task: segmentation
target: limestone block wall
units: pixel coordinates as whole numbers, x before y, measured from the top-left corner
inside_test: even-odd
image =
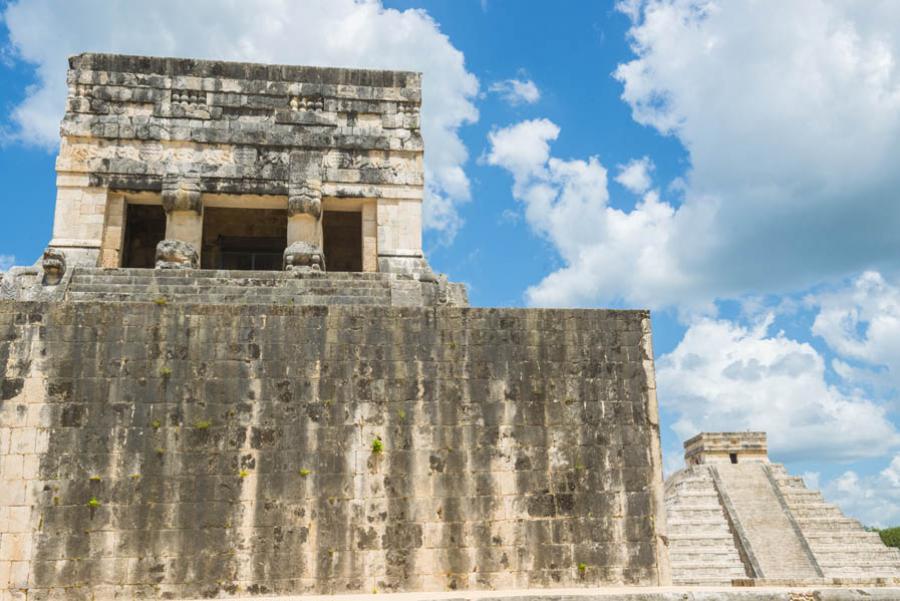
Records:
[[[565,586],[650,585],[668,581],[657,415],[647,312],[496,309],[78,303],[47,304],[0,302],[0,590],[13,597],[82,599],[203,597],[276,593],[321,593]]]

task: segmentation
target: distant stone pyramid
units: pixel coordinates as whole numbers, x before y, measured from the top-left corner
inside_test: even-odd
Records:
[[[884,546],[877,533],[866,531],[858,521],[845,517],[838,507],[825,501],[820,492],[807,489],[801,477],[790,476],[783,465],[770,463],[767,454],[766,435],[762,432],[702,433],[685,442],[686,467],[672,475],[665,483],[665,493],[673,583],[686,585],[743,583],[818,583],[822,582],[895,584],[900,582],[900,551]]]

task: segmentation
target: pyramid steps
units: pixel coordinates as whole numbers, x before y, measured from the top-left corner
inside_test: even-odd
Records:
[[[774,478],[783,492],[784,499],[800,527],[823,573],[826,578],[841,578],[862,579],[879,577],[886,578],[900,578],[900,550],[886,547],[876,532],[867,532],[857,520],[845,517],[837,506],[825,501],[820,492],[808,490],[802,478],[790,476],[783,465],[771,464],[770,468]]]
[[[712,478],[705,469],[687,468],[674,475],[666,484],[666,503],[668,512],[669,554],[674,584],[697,586],[729,585],[733,579],[746,577],[746,572],[735,547],[731,533]]]
[[[885,546],[876,532],[867,531],[858,520],[845,516],[837,505],[828,502],[819,491],[808,489],[802,477],[791,475],[784,466],[768,461],[765,432],[703,432],[685,442],[685,458],[689,466],[671,476],[665,483],[665,499],[670,525],[670,554],[673,578],[679,584],[704,585],[731,578],[735,586],[761,586],[807,582],[811,585],[822,583],[844,586],[874,584],[879,586],[900,583],[900,550]],[[747,572],[754,577],[731,575],[730,557],[739,557],[748,563]],[[722,572],[718,578],[699,565],[704,563]]]

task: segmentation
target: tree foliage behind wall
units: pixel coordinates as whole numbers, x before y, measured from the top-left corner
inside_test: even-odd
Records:
[[[900,526],[892,527],[893,528],[882,529],[878,531],[881,538],[885,545],[892,547],[900,548]]]

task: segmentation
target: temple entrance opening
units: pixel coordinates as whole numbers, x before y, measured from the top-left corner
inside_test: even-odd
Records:
[[[287,211],[283,209],[264,209],[205,207],[203,218],[203,239],[201,255],[201,268],[208,269],[249,270],[282,270],[283,252],[287,245]]]
[[[122,266],[128,268],[151,268],[155,266],[157,244],[165,238],[166,228],[166,215],[161,204],[126,204],[125,230],[122,251]]]
[[[327,271],[346,272],[359,272],[363,270],[363,249],[362,216],[361,212],[355,211],[325,211],[323,217],[323,247]]]

